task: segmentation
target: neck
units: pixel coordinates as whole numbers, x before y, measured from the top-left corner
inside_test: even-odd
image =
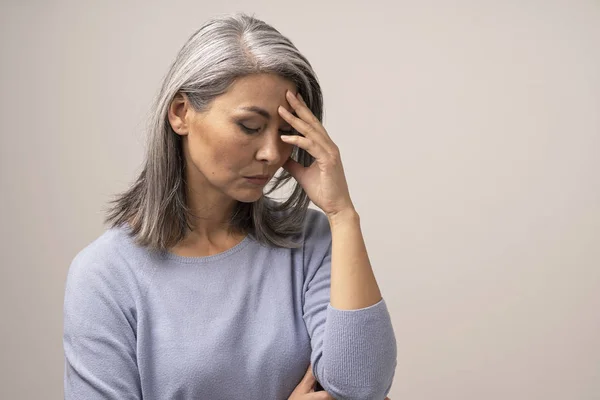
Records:
[[[190,234],[199,238],[209,238],[215,236],[220,236],[224,234],[229,234],[233,233],[230,223],[231,216],[237,204],[236,200],[229,198],[224,198],[220,197],[215,199],[208,199],[204,195],[202,200],[197,196],[188,196],[188,206],[191,210],[190,223],[192,230]]]
[[[230,223],[230,219],[238,202],[213,186],[189,161],[185,169],[187,205],[191,213],[189,222],[192,228],[186,235],[191,241],[203,241],[232,236],[240,233],[238,232],[233,232]]]
[[[202,256],[206,256],[222,252],[236,245],[245,237],[245,233],[232,229],[230,222],[230,217],[237,203],[237,201],[215,203],[203,201],[201,206],[198,206],[198,199],[190,201],[190,210],[193,215],[190,216],[190,223],[191,229],[188,229],[184,238],[170,249],[171,252],[180,255],[193,257]]]

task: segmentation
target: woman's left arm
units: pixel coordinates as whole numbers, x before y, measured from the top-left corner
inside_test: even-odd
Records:
[[[329,393],[340,399],[383,398],[390,390],[396,365],[396,348],[395,337],[386,304],[382,297],[369,261],[360,225],[360,218],[351,201],[338,147],[334,143],[321,123],[314,115],[300,96],[287,91],[287,100],[299,116],[294,115],[282,107],[278,108],[280,113],[300,135],[280,136],[284,142],[296,145],[311,154],[316,160],[306,168],[290,158],[283,166],[301,185],[312,202],[323,211],[328,220],[319,224],[309,221],[312,230],[319,231],[324,238],[327,229],[317,228],[327,222],[331,233],[331,250],[313,279],[320,282],[326,279],[327,267],[330,263],[330,296],[323,336],[319,340],[321,329],[315,326],[314,316],[317,309],[322,309],[318,293],[323,289],[319,283],[310,285],[304,310],[312,340],[318,347],[313,349],[315,375]]]
[[[353,209],[349,209],[328,216],[330,224],[332,237],[331,276],[331,306],[341,310],[353,310],[368,307],[381,301],[382,297],[369,260],[360,225],[359,214]]]
[[[354,310],[370,306],[379,302],[382,297],[369,260],[360,225],[360,219],[351,200],[339,150],[321,123],[314,115],[300,96],[287,91],[288,102],[294,109],[298,116],[293,115],[283,107],[279,108],[280,114],[301,134],[293,136],[281,136],[283,141],[301,147],[315,158],[315,162],[309,167],[304,167],[290,158],[283,166],[301,185],[313,203],[323,210],[329,220],[332,236],[331,301],[333,307],[343,310]]]

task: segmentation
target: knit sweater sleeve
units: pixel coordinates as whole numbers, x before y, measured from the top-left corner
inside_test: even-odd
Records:
[[[142,398],[136,358],[136,317],[134,297],[135,292],[131,286],[132,280],[123,265],[117,265],[109,260],[103,260],[96,249],[89,247],[80,252],[71,263],[67,276],[64,303],[63,343],[65,358],[64,385],[64,400],[84,399],[137,400]]]
[[[330,302],[331,250],[331,232],[327,217],[321,212],[309,209],[306,226],[304,248],[304,263],[305,273],[303,315],[311,340],[312,351],[311,360],[315,377],[327,392],[339,400],[354,400],[363,399],[383,400],[390,391],[397,363],[397,350],[395,337],[389,313],[384,299],[371,306],[355,310],[342,310],[332,307]]]

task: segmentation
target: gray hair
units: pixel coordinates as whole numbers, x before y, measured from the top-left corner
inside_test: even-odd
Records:
[[[206,110],[214,98],[225,92],[237,78],[258,73],[274,73],[295,83],[305,102],[320,122],[323,117],[323,101],[320,85],[310,63],[298,50],[291,41],[274,28],[261,20],[243,13],[217,15],[209,19],[191,36],[178,53],[163,81],[162,86],[152,105],[147,131],[148,135],[144,167],[134,184],[110,202],[105,222],[113,227],[129,224],[130,234],[137,244],[154,250],[163,251],[183,240],[189,225],[191,212],[186,203],[185,163],[181,145],[181,137],[172,130],[167,115],[169,105],[178,92],[185,93],[194,109],[200,112]],[[238,202],[230,220],[230,227],[251,235],[262,244],[289,248],[300,247],[296,236],[301,233],[310,200],[300,185],[295,182],[291,195],[283,202],[277,202],[266,196],[290,180],[292,176],[285,170],[274,178],[274,184],[254,203]],[[315,159],[301,148],[294,147],[291,158],[308,167]]]

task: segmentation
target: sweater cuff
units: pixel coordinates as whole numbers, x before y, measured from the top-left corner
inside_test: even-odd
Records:
[[[364,308],[349,310],[343,310],[332,306],[330,302],[328,305],[328,309],[333,310],[336,312],[347,313],[354,313],[363,311],[378,307],[386,307],[386,311],[387,309],[383,297],[380,301],[370,306],[364,307]]]
[[[385,302],[383,298],[377,303],[364,308],[353,310],[340,310],[328,304],[324,344],[325,352],[325,368],[327,379],[336,386],[343,387],[351,387],[374,388],[384,386],[388,386],[396,363],[396,341],[389,313]]]

